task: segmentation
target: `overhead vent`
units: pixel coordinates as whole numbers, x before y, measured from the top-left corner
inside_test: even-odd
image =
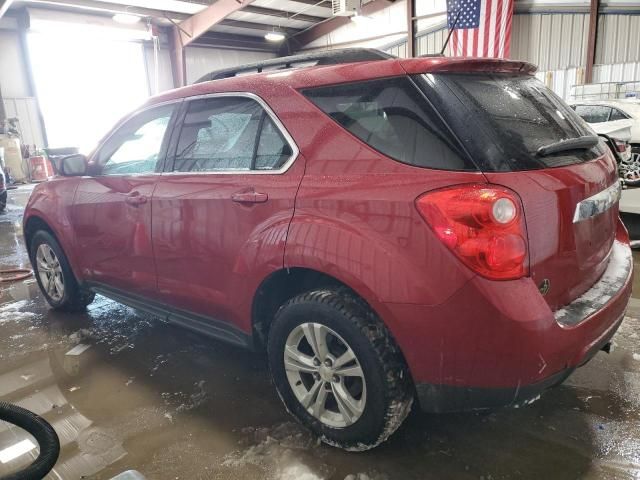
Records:
[[[352,16],[356,15],[361,7],[361,0],[332,0],[332,12],[334,16]]]

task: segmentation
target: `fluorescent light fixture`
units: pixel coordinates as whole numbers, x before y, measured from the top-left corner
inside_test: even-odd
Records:
[[[123,13],[118,13],[112,16],[113,20],[118,23],[130,25],[138,23],[141,19],[140,16]]]
[[[36,446],[30,439],[26,439],[15,444],[0,451],[0,462],[5,464],[36,448]]]
[[[269,41],[274,42],[279,42],[284,40],[286,36],[282,33],[277,31],[272,31],[265,34],[264,38]]]

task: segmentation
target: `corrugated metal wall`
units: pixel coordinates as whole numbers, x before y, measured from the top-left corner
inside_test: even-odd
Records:
[[[389,47],[383,50],[386,51],[386,52],[401,58],[406,58],[407,54],[407,45],[406,41]]]
[[[607,14],[599,16],[598,33],[598,43],[596,53],[596,64],[614,64],[634,62],[640,61],[640,15]]]
[[[448,30],[443,26],[439,29],[420,36],[417,39],[417,50],[419,55],[439,53],[440,52],[448,34]]]
[[[513,19],[511,57],[536,63],[543,71],[562,69],[584,65],[588,38],[589,15],[581,13],[571,14],[516,14]],[[640,61],[640,15],[620,14],[603,14],[599,17],[598,40],[596,50],[596,64],[605,65]]]
[[[512,32],[511,58],[528,61],[537,65],[540,70],[554,70],[583,65],[588,36],[589,17],[585,14],[516,14],[513,19]]]
[[[416,55],[421,55],[439,53],[441,50],[448,32],[443,26],[431,32],[420,34],[418,35],[416,45],[417,51]],[[391,54],[401,57],[406,57],[406,49],[407,45],[406,41],[403,41],[382,49]]]
[[[594,67],[593,78],[593,83],[606,82],[624,82],[640,80],[640,62],[631,62],[629,63],[622,63],[603,65],[597,65]]]

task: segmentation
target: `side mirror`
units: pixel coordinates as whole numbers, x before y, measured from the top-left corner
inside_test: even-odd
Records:
[[[82,176],[87,174],[88,166],[88,162],[86,156],[81,154],[75,154],[67,156],[60,159],[58,165],[58,172],[63,176]]]

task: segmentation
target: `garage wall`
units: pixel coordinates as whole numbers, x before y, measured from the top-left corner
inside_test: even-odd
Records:
[[[209,48],[207,47],[187,47],[185,56],[187,73],[187,82],[191,84],[204,75],[212,71],[236,66],[247,63],[251,63],[274,58],[276,54],[265,52]]]
[[[512,32],[511,58],[528,61],[537,65],[541,71],[552,70],[583,65],[586,57],[586,47],[588,39],[589,14],[515,14],[513,19]]]
[[[15,22],[9,21],[14,19],[3,19],[0,25],[0,65],[0,84],[4,96],[9,97],[27,97],[31,95],[26,68],[23,61],[23,53],[20,38],[16,28],[11,28]]]
[[[0,20],[0,84],[7,118],[18,118],[23,140],[26,145],[35,145],[37,149],[45,146],[44,135],[37,102],[31,90],[25,58],[16,19],[12,17],[5,17]]]
[[[158,57],[158,90],[156,93],[156,70],[153,43],[146,41],[143,47],[146,72],[147,72],[148,87],[149,91],[152,95],[174,88],[169,50],[167,45],[161,45]]]
[[[640,15],[605,14],[599,17],[598,34],[598,45],[596,53],[596,64],[600,64],[604,65],[636,62],[640,61]]]

